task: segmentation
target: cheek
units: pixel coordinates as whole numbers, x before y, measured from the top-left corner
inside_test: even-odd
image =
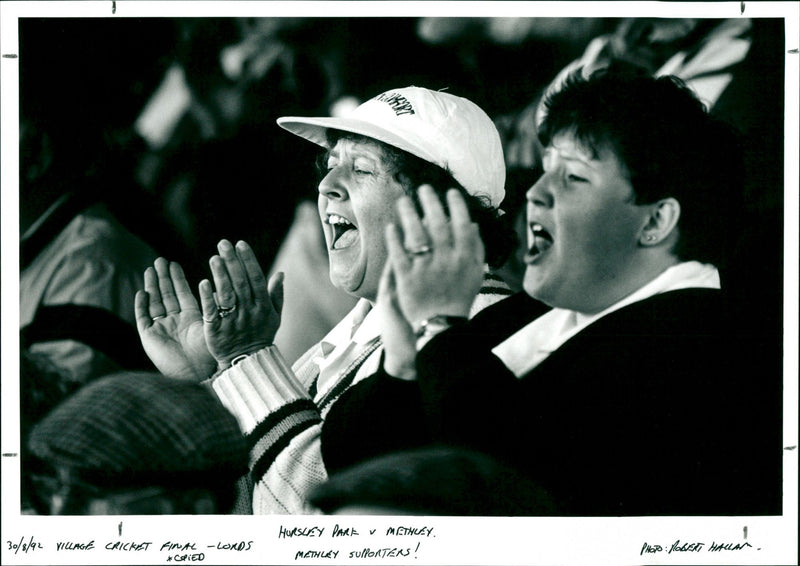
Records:
[[[402,193],[402,189],[381,191],[384,197],[366,201],[357,209],[356,213],[360,219],[361,233],[364,245],[369,248],[376,249],[385,249],[385,234],[386,228],[390,223],[399,224],[396,208],[396,201]]]
[[[397,224],[397,220],[396,215],[392,213],[394,207],[390,205],[388,206],[374,210],[367,225],[367,229],[363,230],[361,234],[362,240],[362,247],[370,257],[370,261],[375,263],[375,268],[382,268],[383,263],[388,253],[385,239],[386,227],[391,223]]]
[[[562,215],[560,226],[562,237],[565,242],[565,253],[578,255],[587,258],[593,258],[597,261],[602,261],[605,256],[614,255],[625,250],[629,247],[629,242],[635,230],[633,226],[637,221],[632,216],[630,210],[616,202],[595,202],[577,209],[570,211]]]

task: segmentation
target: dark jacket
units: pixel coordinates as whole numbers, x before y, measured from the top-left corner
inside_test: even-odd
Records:
[[[323,456],[329,472],[380,453],[433,443],[464,446],[484,452],[519,467],[549,491],[568,515],[591,516],[781,514],[781,378],[776,365],[748,347],[749,326],[737,325],[720,290],[688,289],[660,294],[607,315],[576,334],[520,380],[491,353],[491,348],[523,326],[523,308],[537,316],[546,310],[532,300],[517,295],[485,310],[469,323],[449,329],[431,340],[417,356],[418,382],[403,382],[379,373],[353,387],[328,416],[322,435]]]

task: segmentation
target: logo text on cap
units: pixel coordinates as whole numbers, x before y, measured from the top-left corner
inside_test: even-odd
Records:
[[[402,95],[395,93],[382,93],[375,98],[376,100],[387,103],[393,110],[397,116],[405,114],[415,114],[413,107],[409,101]]]

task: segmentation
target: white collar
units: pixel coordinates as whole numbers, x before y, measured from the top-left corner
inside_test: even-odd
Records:
[[[670,267],[648,283],[621,300],[598,313],[589,315],[566,309],[554,308],[527,325],[498,345],[492,350],[517,377],[524,376],[567,340],[598,319],[626,306],[664,292],[687,288],[705,288],[720,289],[720,280],[718,270],[713,265],[692,261],[680,263]]]
[[[360,299],[352,310],[321,340],[320,344],[323,350],[325,357],[336,348],[351,342],[361,345],[368,343],[380,336],[380,320],[370,302],[365,299]]]
[[[719,289],[721,285],[718,269],[710,264],[705,264],[695,261],[689,261],[676,264],[668,268],[655,278],[626,297],[597,314],[589,315],[575,312],[579,325],[584,323],[588,324],[608,314],[625,306],[664,292],[687,288],[708,288]]]

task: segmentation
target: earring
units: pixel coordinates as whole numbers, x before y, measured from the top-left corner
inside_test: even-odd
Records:
[[[656,235],[652,234],[648,234],[646,237],[646,241],[650,242],[654,242],[656,239]]]

